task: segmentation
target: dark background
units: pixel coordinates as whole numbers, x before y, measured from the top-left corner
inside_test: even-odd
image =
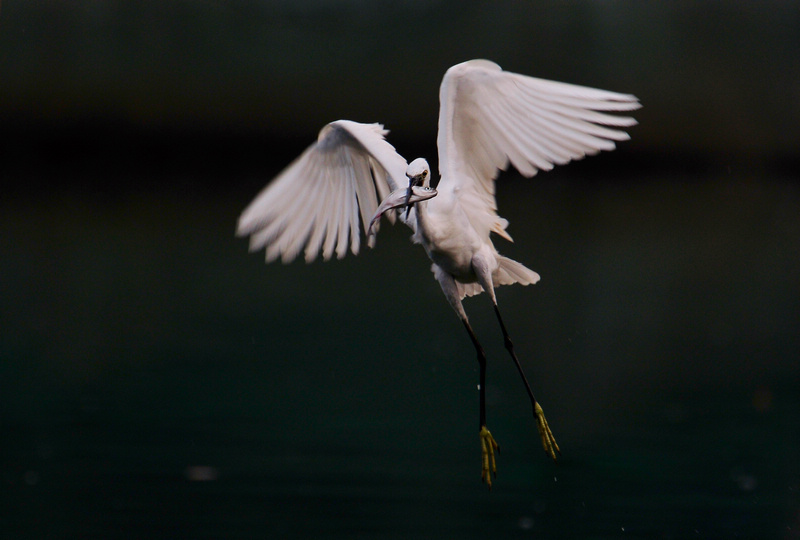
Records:
[[[348,538],[800,538],[800,279],[800,10],[796,2],[635,2],[157,1],[27,1],[1,4],[0,9],[0,538]],[[398,150],[409,159],[422,155],[434,163],[438,85],[447,66],[475,57],[489,58],[511,71],[636,94],[644,105],[620,149],[525,180],[509,171],[498,183],[498,203],[516,243],[497,242],[499,250],[542,274],[536,287],[501,287],[497,295],[519,353],[564,454],[556,466],[542,454],[525,394],[507,357],[486,296],[465,303],[489,356],[489,425],[502,447],[493,492],[479,484],[477,367],[471,345],[429,271],[429,262],[401,227],[383,227],[376,249],[331,263],[268,265],[233,234],[237,216],[263,185],[313,141],[320,126],[339,118],[385,123]]]

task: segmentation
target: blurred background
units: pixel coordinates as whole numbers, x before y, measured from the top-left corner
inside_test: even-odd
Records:
[[[556,2],[234,0],[164,1],[32,0],[0,4],[0,536],[4,538],[575,538],[800,538],[800,128],[800,8],[792,1],[728,2],[583,0]],[[485,295],[468,300],[465,307],[489,355],[488,424],[502,447],[493,492],[479,482],[477,363],[470,343],[432,277],[427,259],[402,227],[383,227],[375,250],[331,263],[268,265],[233,234],[239,213],[268,181],[314,140],[323,124],[339,118],[385,123],[400,154],[434,161],[439,82],[448,66],[472,58],[489,58],[510,71],[635,94],[643,102],[631,138],[617,150],[526,180],[509,171],[499,178],[497,201],[516,243],[496,241],[500,251],[541,273],[537,286],[499,288],[498,299],[535,394],[542,402],[564,455],[557,465],[543,455],[528,404]]]

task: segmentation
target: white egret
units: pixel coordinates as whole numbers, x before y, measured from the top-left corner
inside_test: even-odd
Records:
[[[462,298],[485,291],[491,300],[507,348],[528,393],[544,449],[554,460],[560,451],[539,403],[534,397],[497,306],[494,287],[516,283],[526,285],[538,282],[539,274],[497,252],[489,233],[511,240],[506,230],[508,222],[497,214],[494,183],[498,173],[510,164],[526,177],[604,150],[613,150],[616,142],[630,138],[621,128],[636,125],[634,118],[610,114],[640,108],[635,96],[545,80],[503,71],[497,64],[484,60],[472,60],[448,68],[441,84],[437,140],[440,177],[436,190],[430,187],[431,176],[428,163],[420,157],[408,164],[384,138],[387,133],[380,124],[365,124],[344,120],[335,121],[321,129],[317,141],[264,188],[239,217],[237,235],[250,235],[250,251],[266,248],[267,263],[280,257],[284,264],[293,261],[303,249],[306,262],[312,262],[321,251],[324,259],[359,253],[363,231],[371,248],[382,215],[402,221],[413,230],[412,241],[422,245],[432,262],[432,271],[446,297],[463,324],[477,352],[479,367],[479,435],[482,452],[482,479],[491,487],[497,444],[487,428],[485,400],[486,356],[462,307]]]

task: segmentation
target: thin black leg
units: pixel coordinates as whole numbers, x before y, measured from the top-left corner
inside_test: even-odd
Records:
[[[494,303],[494,309],[504,337],[504,343],[519,373],[531,402],[533,413],[537,423],[537,428],[539,432],[545,452],[555,460],[556,458],[556,453],[560,454],[560,450],[557,444],[550,428],[545,418],[543,410],[535,398],[519,361],[515,353],[513,345],[499,311],[498,307]]]
[[[524,384],[526,390],[531,402],[532,407],[535,411],[537,401],[533,394],[522,367],[515,353],[514,347],[501,316],[497,304],[494,305],[494,310],[500,325],[503,334],[505,347],[508,351],[514,362]]]
[[[496,475],[497,471],[495,457],[495,452],[499,452],[499,446],[486,426],[486,370],[487,362],[485,352],[476,337],[471,327],[466,319],[461,319],[464,325],[476,350],[480,369],[479,389],[480,403],[479,426],[479,435],[481,443],[482,463],[481,479],[487,484],[490,490],[492,485],[492,476]]]
[[[486,416],[485,385],[487,360],[484,350],[478,341],[469,323],[466,319],[461,319],[476,350],[478,360],[480,369],[479,382],[480,409],[479,418],[479,430],[483,428],[486,424]]]

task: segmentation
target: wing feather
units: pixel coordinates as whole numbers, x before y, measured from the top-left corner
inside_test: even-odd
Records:
[[[505,232],[506,222],[496,214],[494,182],[498,172],[512,165],[525,177],[532,177],[540,170],[550,170],[555,166],[615,148],[615,143],[630,138],[622,129],[637,124],[632,117],[614,114],[638,109],[640,105],[636,96],[530,77],[503,71],[497,64],[484,60],[473,60],[451,67],[441,83],[438,143],[441,180],[437,187],[440,197],[456,196],[476,230],[487,237],[491,231],[510,239]]]
[[[325,201],[326,209],[325,216],[327,219],[326,227],[329,232],[323,244],[322,252],[323,260],[329,260],[333,253],[340,230],[338,224],[340,217],[341,207],[343,203],[341,200],[343,183],[340,178],[337,182],[332,169],[332,164],[328,163],[324,172],[325,180],[332,191],[332,196]],[[337,177],[342,173],[337,171]]]
[[[344,257],[348,250],[357,255],[360,249],[362,235],[379,204],[379,198],[397,189],[405,176],[407,163],[384,138],[387,133],[380,124],[364,124],[340,119],[323,127],[316,141],[262,190],[240,216],[237,227],[237,236],[250,236],[250,251],[265,249],[267,263],[279,258],[285,263],[292,262],[302,250],[307,262],[314,261],[321,251],[323,259],[328,260],[335,254],[339,258]]]

